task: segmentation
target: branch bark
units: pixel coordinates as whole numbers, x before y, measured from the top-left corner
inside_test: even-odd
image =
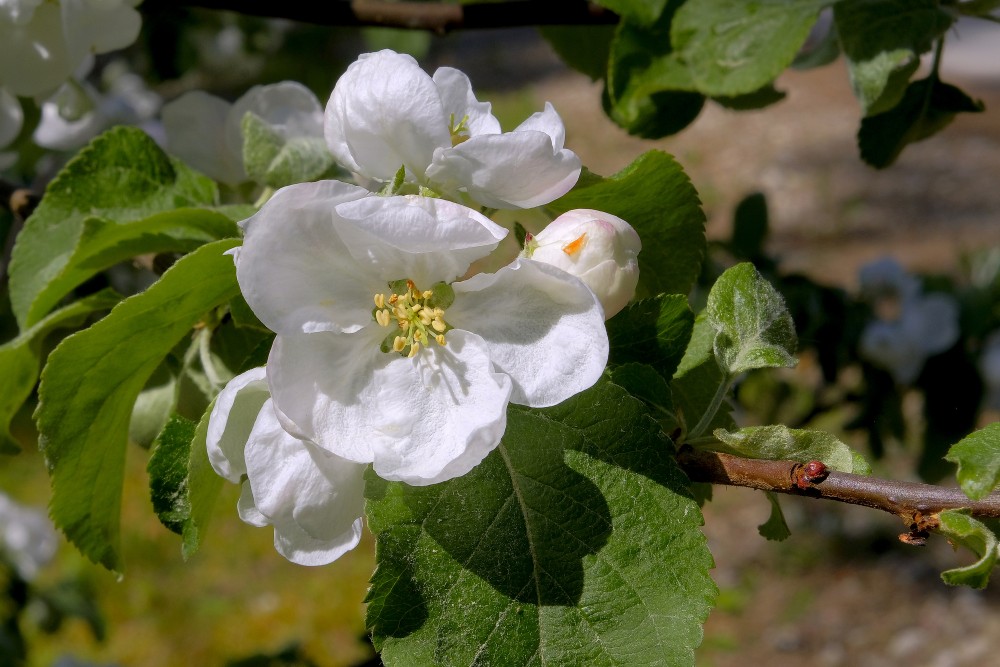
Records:
[[[322,3],[311,0],[286,0],[277,3],[272,0],[147,0],[140,9],[170,8],[180,6],[232,11],[259,17],[280,18],[321,25],[353,27],[374,26],[433,31],[442,34],[455,29],[502,28],[541,25],[596,25],[613,24],[618,21],[618,16],[593,2],[582,0],[520,0],[464,5],[442,2],[396,2],[381,0],[328,0]]]
[[[808,497],[826,499],[878,509],[897,516],[910,527],[910,537],[918,536],[934,526],[933,515],[947,509],[965,508],[974,516],[982,518],[1000,518],[1000,492],[996,492],[978,501],[971,500],[959,489],[920,483],[896,481],[840,472],[830,472],[821,480],[803,482],[803,468],[808,465],[791,461],[778,461],[744,458],[718,452],[701,451],[686,447],[679,452],[678,462],[693,481],[732,486],[738,486]]]

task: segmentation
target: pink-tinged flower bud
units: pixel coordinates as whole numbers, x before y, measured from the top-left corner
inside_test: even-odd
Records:
[[[577,209],[566,212],[554,220],[539,234],[527,241],[523,256],[555,266],[579,278],[594,292],[604,309],[606,320],[620,311],[633,296],[638,281],[639,271],[637,255],[641,249],[641,241],[635,230],[625,221],[613,215],[595,210]]]

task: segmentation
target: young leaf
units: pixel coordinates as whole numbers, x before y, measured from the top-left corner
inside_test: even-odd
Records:
[[[8,454],[17,453],[20,449],[9,430],[11,420],[30,395],[39,375],[42,358],[42,343],[49,334],[58,329],[80,326],[92,313],[112,308],[122,298],[115,291],[107,289],[68,305],[52,313],[14,339],[0,346],[0,378],[4,378],[4,391],[0,393],[0,453]]]
[[[648,151],[614,176],[605,179],[600,177],[583,178],[573,190],[547,207],[557,214],[576,208],[592,208],[617,215],[632,225],[642,240],[643,248],[638,257],[640,272],[639,295],[670,294],[687,294],[697,277],[706,245],[704,233],[705,217],[696,191],[681,167],[670,155],[657,151]]]
[[[386,665],[464,664],[557,665],[690,665],[716,590],[707,573],[713,562],[700,532],[701,515],[670,452],[671,446],[638,402],[612,383],[603,382],[557,407],[541,410],[511,406],[503,444],[469,474],[444,483],[421,487],[386,482],[369,474],[367,488],[369,525],[377,537],[377,565],[368,598],[368,624]]]
[[[155,512],[165,526],[183,537],[182,554],[186,560],[196,552],[202,540],[223,480],[211,467],[207,457],[206,441],[208,422],[214,403],[208,407],[198,423],[175,414],[166,425],[158,438],[147,467],[150,479],[150,491]]]
[[[768,519],[762,524],[758,526],[758,531],[761,536],[770,541],[782,541],[788,538],[791,534],[786,521],[777,496],[774,492],[769,491],[765,491],[764,495],[768,499],[771,509]]]
[[[787,460],[805,463],[814,460],[822,461],[828,467],[837,471],[865,475],[870,474],[870,468],[862,457],[832,435],[826,432],[794,429],[781,425],[742,428],[736,432],[729,432],[718,428],[714,433],[715,437],[725,444],[718,449],[737,455],[752,458],[774,460]]]
[[[641,24],[651,24],[659,18],[669,0],[598,0],[597,4],[605,7],[624,17]]]
[[[986,588],[990,575],[997,562],[998,557],[997,538],[987,526],[970,516],[964,510],[946,510],[938,514],[940,525],[936,530],[948,538],[953,544],[965,546],[975,553],[979,560],[968,566],[946,570],[941,576],[944,582],[951,585],[964,585],[979,589]]]
[[[170,158],[141,129],[129,127],[116,127],[95,139],[72,160],[49,185],[41,202],[18,236],[10,264],[10,296],[13,310],[21,329],[27,328],[42,318],[55,301],[49,302],[47,306],[36,305],[36,300],[50,282],[60,275],[69,262],[84,233],[84,223],[90,217],[121,224],[144,219],[156,214],[184,207],[212,206],[215,202],[218,190],[212,181]]]
[[[688,0],[676,12],[671,27],[671,39],[674,49],[688,68],[697,90],[709,96],[736,96],[754,92],[770,83],[792,62],[824,7],[832,4],[834,0],[759,0],[753,3],[742,0]]]
[[[982,103],[971,98],[958,88],[942,82],[933,76],[911,83],[897,106],[883,113],[863,118],[858,135],[858,141],[862,159],[873,167],[884,168],[892,164],[907,145],[928,138],[948,125],[959,112],[981,112],[984,108]]]
[[[661,373],[664,378],[671,378],[684,354],[691,336],[694,318],[688,306],[686,297],[679,295],[660,295],[660,296],[631,303],[607,322],[610,347],[610,363],[617,365],[632,362],[648,364]]]
[[[834,14],[844,53],[847,58],[852,86],[866,116],[885,112],[893,108],[903,96],[910,77],[919,66],[919,56],[930,49],[933,41],[950,27],[954,19],[934,0],[844,0],[834,5]]]
[[[1000,422],[994,422],[968,436],[950,448],[945,459],[958,465],[957,477],[960,486],[965,494],[972,500],[982,499],[1000,485]]]
[[[205,245],[177,262],[151,288],[120,303],[106,318],[64,340],[51,354],[42,376],[36,417],[41,443],[52,477],[53,495],[50,510],[53,520],[88,558],[120,573],[122,566],[119,543],[121,498],[128,424],[134,400],[160,362],[206,313],[233,298],[238,291],[232,259],[222,253],[238,244],[236,240],[224,240]]]
[[[541,35],[557,53],[562,61],[574,69],[585,74],[595,81],[604,78],[606,74],[610,47],[615,31],[615,25],[596,25],[594,26],[539,26],[538,30]]]
[[[797,344],[794,324],[781,296],[749,263],[743,263],[725,270],[710,291],[706,310],[708,321],[717,332],[714,344],[715,355],[722,367],[732,376],[755,368],[774,367],[792,367],[797,363],[794,354]]]
[[[244,167],[248,176],[256,182],[275,188],[318,179],[335,161],[324,140],[318,137],[294,137],[290,139],[274,129],[264,120],[249,110],[242,119]]]
[[[178,415],[172,415],[155,440],[147,466],[147,472],[149,476],[151,499],[154,511],[163,525],[173,532],[181,534],[185,520],[190,516],[190,506],[187,500],[186,479],[192,439],[197,427],[196,423]]]

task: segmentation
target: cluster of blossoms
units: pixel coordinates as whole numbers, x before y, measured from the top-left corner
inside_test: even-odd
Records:
[[[950,295],[939,293],[924,294],[919,279],[908,272],[891,258],[884,258],[863,267],[860,273],[861,295],[872,304],[876,317],[862,331],[859,353],[873,364],[890,372],[898,384],[911,384],[918,376],[927,358],[950,348],[959,338],[958,304]]]
[[[0,149],[19,135],[23,121],[23,114],[17,96],[46,99],[72,77],[83,78],[92,65],[94,55],[122,48],[132,43],[138,35],[142,18],[134,8],[140,0],[1,0],[0,5]]]
[[[510,133],[501,133],[488,104],[477,101],[464,74],[447,67],[427,76],[411,58],[387,51],[360,57],[336,85],[321,128],[332,154],[368,188],[337,181],[301,183],[282,188],[243,224],[244,243],[233,252],[241,291],[254,312],[276,335],[266,366],[232,379],[216,400],[208,430],[208,456],[218,474],[243,487],[237,510],[244,521],[257,526],[273,525],[277,550],[296,564],[325,565],[356,545],[362,528],[364,475],[369,465],[381,478],[422,486],[465,475],[498,446],[505,430],[508,403],[539,407],[553,406],[594,384],[605,369],[609,346],[604,320],[625,305],[636,287],[639,237],[622,219],[596,211],[570,211],[528,242],[524,254],[495,273],[468,275],[470,266],[496,249],[509,232],[466,204],[511,208],[544,205],[573,188],[581,168],[577,156],[563,147],[564,126],[550,105]],[[402,178],[425,194],[376,194],[372,191]]]

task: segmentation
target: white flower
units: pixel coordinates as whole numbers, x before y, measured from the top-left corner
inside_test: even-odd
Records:
[[[639,275],[637,255],[641,249],[641,241],[634,229],[625,221],[611,214],[589,209],[579,209],[566,212],[547,225],[543,231],[526,242],[523,256],[553,265],[581,279],[595,294],[603,306],[606,320],[618,313],[634,295]]]
[[[362,528],[364,475],[365,465],[348,461],[287,433],[279,423],[267,388],[265,368],[258,368],[238,376],[229,382],[217,398],[209,422],[207,441],[209,459],[216,472],[229,481],[243,485],[237,511],[244,521],[258,527],[273,525],[275,549],[291,561],[303,565],[322,565],[333,561],[358,544]]]
[[[958,305],[954,298],[947,294],[935,293],[927,295],[916,295],[903,302],[898,318],[893,320],[875,320],[869,323],[863,331],[860,342],[860,353],[873,364],[890,372],[899,384],[909,384],[916,380],[927,358],[950,348],[959,337]]]
[[[478,102],[464,73],[452,68],[440,68],[430,78],[410,56],[385,50],[360,56],[337,82],[326,108],[325,133],[327,143],[339,163],[354,173],[386,183],[405,165],[408,180],[456,197],[463,193],[484,206],[507,209],[530,208],[545,204],[567,193],[577,181],[581,167],[578,156],[564,147],[565,131],[561,119],[549,103],[510,133],[502,133],[489,103]]]
[[[18,504],[4,494],[0,492],[0,557],[14,567],[21,578],[25,580],[32,580],[40,569],[54,557],[58,544],[58,539],[54,528],[43,511]]]
[[[554,405],[594,384],[605,368],[609,346],[601,307],[589,289],[577,279],[549,265],[521,259],[495,273],[450,283],[465,273],[471,262],[489,253],[508,232],[474,211],[449,201],[423,197],[379,197],[335,180],[283,187],[245,225],[245,242],[236,255],[238,281],[245,297],[262,322],[278,334],[269,356],[267,378],[277,415],[286,430],[348,460],[372,464],[382,478],[423,486],[465,474],[498,445],[505,428],[507,402],[539,407]]]
[[[890,257],[884,257],[863,266],[859,273],[860,292],[862,297],[870,301],[889,300],[899,304],[919,295],[921,290],[920,282],[918,278],[907,271],[894,259]]]
[[[33,134],[34,143],[51,150],[72,151],[81,147],[103,131],[114,125],[139,125],[146,129],[151,125],[147,122],[159,111],[161,100],[157,94],[147,88],[141,78],[130,72],[119,72],[110,83],[107,94],[102,94],[91,86],[70,81],[63,85],[56,94],[44,102],[41,107],[41,119]]]
[[[274,84],[253,87],[233,104],[201,91],[192,91],[165,105],[162,114],[169,150],[178,157],[214,179],[230,185],[236,185],[248,179],[243,164],[243,139],[241,125],[246,112],[254,113],[285,138],[298,137],[323,138],[323,114],[321,104],[309,89],[297,82],[285,81]]]
[[[16,95],[27,96],[46,94],[59,86],[90,56],[129,46],[138,35],[142,19],[134,7],[140,0],[65,0],[42,2],[35,0],[5,0],[0,6],[0,84]]]

